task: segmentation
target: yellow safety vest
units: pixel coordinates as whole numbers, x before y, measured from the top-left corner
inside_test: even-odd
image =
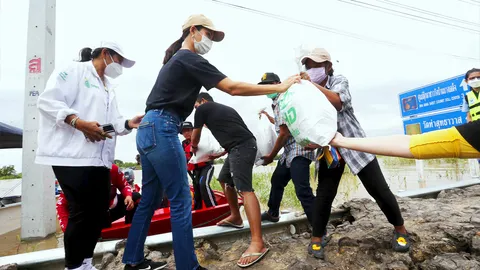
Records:
[[[469,111],[472,121],[475,121],[480,119],[480,100],[475,94],[473,91],[471,91],[467,93],[467,97],[469,109]]]

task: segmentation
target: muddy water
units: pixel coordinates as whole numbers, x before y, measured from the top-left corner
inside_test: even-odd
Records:
[[[436,162],[425,163],[425,181],[418,181],[415,164],[406,162],[399,162],[395,159],[379,159],[383,173],[391,189],[395,193],[402,191],[419,189],[457,182],[471,179],[466,161],[450,162]],[[20,229],[9,232],[0,236],[0,256],[4,256],[41,250],[59,247],[63,247],[63,235],[57,225],[57,233],[48,237],[45,239],[26,242],[20,240]],[[342,179],[334,205],[338,205],[353,198],[371,198],[368,194],[358,178],[348,173],[346,173]],[[273,172],[276,166],[261,166],[254,169],[254,173],[264,174]],[[141,171],[135,171],[136,181],[141,186]],[[218,176],[222,165],[215,165],[215,176]],[[312,187],[316,189],[316,181],[312,181]]]
[[[16,230],[0,235],[0,256],[5,256],[31,252],[42,250],[50,249],[59,247],[63,247],[63,234],[58,224],[56,233],[51,235],[44,239],[35,240],[29,241],[22,241],[20,238],[20,228]]]

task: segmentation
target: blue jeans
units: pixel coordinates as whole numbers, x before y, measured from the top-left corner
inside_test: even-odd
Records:
[[[173,242],[173,247],[175,258],[176,268],[184,270],[195,269],[199,266],[195,252],[193,239],[191,205],[191,198],[187,175],[185,155],[178,137],[181,121],[179,117],[165,110],[149,110],[139,126],[136,139],[137,143],[137,148],[140,154],[142,167],[142,197],[134,216],[128,237],[123,260],[124,264],[140,264],[144,259],[144,245],[154,211],[161,202],[164,190],[170,202],[171,222]]]

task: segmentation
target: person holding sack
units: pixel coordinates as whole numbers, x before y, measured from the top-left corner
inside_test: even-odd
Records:
[[[283,196],[284,190],[291,179],[295,186],[295,190],[297,197],[301,203],[310,224],[312,224],[313,208],[315,198],[310,183],[310,163],[315,160],[315,155],[314,151],[306,149],[298,144],[290,133],[283,116],[280,112],[278,101],[279,95],[277,94],[267,95],[273,102],[274,119],[275,127],[278,136],[274,147],[269,155],[263,157],[264,162],[264,166],[272,163],[274,158],[283,147],[284,151],[271,177],[271,188],[268,203],[268,210],[262,214],[262,221],[267,220],[273,222],[279,222],[280,206]],[[262,77],[260,84],[277,84],[281,82],[277,74],[271,73],[265,73]],[[266,116],[270,116],[265,112]]]
[[[207,208],[212,207],[217,205],[213,191],[210,186],[214,171],[213,161],[200,162],[196,164],[188,163],[193,155],[191,147],[191,140],[193,128],[193,123],[185,121],[182,125],[182,129],[181,133],[185,139],[182,143],[182,146],[184,149],[187,162],[187,170],[192,179],[192,182],[194,190],[194,210],[202,209],[204,203]]]
[[[143,248],[155,206],[165,190],[170,203],[174,257],[177,269],[186,270],[204,269],[199,264],[195,253],[192,227],[191,198],[186,167],[186,161],[182,147],[178,137],[182,123],[191,113],[201,88],[209,90],[215,87],[222,91],[234,96],[251,96],[285,92],[290,86],[299,81],[299,75],[293,76],[278,85],[259,85],[233,81],[221,72],[201,55],[208,53],[212,47],[213,43],[222,41],[225,35],[222,31],[217,30],[210,19],[203,15],[197,14],[189,17],[182,27],[182,36],[167,49],[162,67],[146,103],[146,113],[137,133],[137,148],[141,156],[142,168],[142,199],[132,222],[123,258],[126,270],[143,269],[155,270],[165,266],[154,266],[144,259]],[[253,261],[258,260],[259,256],[242,256],[237,263],[243,267],[251,265]],[[244,254],[254,254],[264,251],[263,241],[261,245],[251,245]]]
[[[108,216],[110,185],[110,169],[114,160],[116,136],[129,134],[133,128],[137,128],[143,116],[137,116],[128,121],[119,113],[115,90],[108,77],[114,79],[121,75],[123,68],[130,68],[136,63],[127,56],[116,42],[105,42],[94,50],[86,48],[81,51],[81,59],[54,73],[50,76],[43,93],[39,96],[37,106],[39,113],[38,147],[35,163],[51,166],[69,204],[68,223],[64,235],[65,265],[67,269],[95,269],[92,264],[93,251],[100,236],[102,227],[105,223]]]
[[[332,204],[337,193],[338,187],[346,164],[348,165],[352,173],[358,176],[369,194],[373,197],[389,221],[394,226],[392,242],[392,248],[399,252],[406,252],[410,249],[411,241],[405,228],[403,219],[398,204],[385,179],[375,156],[367,153],[354,151],[343,148],[338,148],[342,158],[337,166],[329,166],[325,158],[319,158],[318,184],[313,217],[313,230],[311,242],[308,247],[308,253],[319,259],[324,259],[324,249],[326,245],[326,227],[330,216]],[[315,48],[306,56],[301,59],[301,63],[305,66],[306,72],[301,73],[302,79],[311,81],[327,98],[337,110],[338,131],[346,136],[362,138],[366,136],[354,113],[348,81],[343,75],[334,75],[330,54],[324,48]],[[324,153],[319,150],[319,154]]]

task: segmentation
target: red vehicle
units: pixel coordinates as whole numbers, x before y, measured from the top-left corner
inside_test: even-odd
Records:
[[[230,209],[226,197],[222,192],[214,191],[214,192],[218,205],[213,207],[207,208],[203,207],[202,209],[196,210],[192,210],[192,219],[193,228],[197,228],[216,225],[216,223],[230,215]],[[170,211],[170,207],[158,209],[154,212],[148,233],[148,235],[153,235],[171,232]],[[122,239],[127,238],[130,227],[130,224],[125,224],[124,217],[118,220],[113,222],[111,227],[103,229],[101,234],[102,240]],[[243,205],[243,199],[238,198],[239,205]],[[193,188],[191,187],[191,192],[193,192]],[[193,202],[192,204],[192,209],[193,209]]]

